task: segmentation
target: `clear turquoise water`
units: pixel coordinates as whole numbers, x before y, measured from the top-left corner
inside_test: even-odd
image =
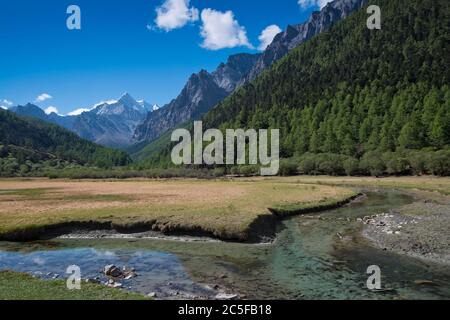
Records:
[[[61,277],[66,277],[65,270],[68,265],[75,264],[80,266],[83,278],[102,277],[100,270],[107,264],[134,267],[139,275],[133,279],[121,281],[127,289],[143,293],[157,292],[160,298],[168,297],[175,291],[188,295],[211,297],[216,293],[204,285],[220,284],[228,293],[239,293],[248,298],[269,299],[450,299],[450,270],[446,267],[376,249],[358,236],[360,224],[355,221],[357,217],[385,212],[412,201],[409,197],[396,192],[370,194],[365,201],[320,214],[321,219],[306,217],[296,217],[283,222],[283,228],[274,244],[258,245],[227,243],[216,243],[180,242],[160,240],[61,240],[27,243],[0,243],[0,270],[7,269],[31,273],[43,278],[52,278],[56,272]],[[382,287],[395,290],[391,292],[376,293],[369,291],[365,285],[367,279],[366,270],[369,265],[379,265],[382,273]],[[415,285],[414,280],[432,280],[436,286]],[[337,241],[338,233],[346,238],[346,242]]]

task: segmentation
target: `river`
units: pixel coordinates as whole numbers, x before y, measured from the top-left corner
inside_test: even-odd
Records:
[[[384,251],[373,247],[359,235],[361,224],[356,222],[356,218],[389,211],[413,201],[411,197],[395,191],[381,191],[376,193],[368,193],[365,199],[338,209],[311,215],[293,217],[282,222],[282,229],[272,244],[243,244],[212,241],[180,241],[149,239],[60,239],[22,243],[0,242],[0,270],[11,270],[29,273],[44,279],[63,278],[69,276],[64,272],[69,265],[79,265],[83,278],[99,277],[103,282],[107,280],[101,272],[104,266],[110,264],[135,268],[138,276],[134,278],[120,281],[125,289],[145,294],[154,293],[160,299],[193,298],[213,298],[219,291],[238,294],[243,298],[254,299],[450,299],[450,271],[448,267]],[[367,289],[366,281],[369,276],[366,272],[370,265],[380,266],[383,292],[374,292]],[[433,280],[434,286],[418,285],[415,280]]]

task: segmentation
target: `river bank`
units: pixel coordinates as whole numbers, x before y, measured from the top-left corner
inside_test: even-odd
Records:
[[[27,274],[17,272],[5,271],[0,271],[0,300],[139,300],[150,299],[142,295],[136,293],[120,290],[97,284],[89,283],[83,283],[83,290],[67,290],[66,283],[64,280],[42,280]]]
[[[379,248],[400,254],[404,254],[429,261],[450,265],[450,202],[444,203],[439,203],[429,200],[417,200],[413,203],[402,207],[397,210],[377,215],[373,217],[367,217],[360,220],[366,227],[364,228],[363,235]]]
[[[244,299],[450,299],[450,276],[448,268],[431,260],[418,259],[414,256],[381,247],[366,237],[360,237],[362,229],[372,227],[361,222],[388,214],[395,217],[389,222],[394,232],[403,220],[397,220],[397,215],[409,215],[417,221],[426,207],[429,213],[436,216],[432,223],[437,229],[441,213],[445,215],[447,208],[443,194],[417,192],[411,188],[406,191],[397,191],[387,188],[376,186],[367,189],[359,188],[368,195],[343,206],[318,213],[311,213],[283,218],[267,211],[282,224],[275,240],[263,245],[220,241],[195,237],[186,241],[185,237],[173,236],[152,237],[153,233],[135,234],[117,234],[113,231],[83,231],[75,237],[65,236],[44,241],[13,243],[0,242],[0,270],[11,270],[39,275],[56,274],[63,275],[68,264],[76,264],[81,267],[83,279],[102,277],[101,270],[107,265],[127,266],[136,269],[137,276],[128,280],[120,280],[124,289],[146,296],[150,294],[158,299],[208,299],[233,297]],[[366,269],[370,265],[379,265],[382,270],[383,288],[389,289],[384,292],[373,292],[364,285],[367,279]],[[439,253],[444,243],[442,233],[435,229],[427,233],[427,225],[422,225],[421,235],[434,237],[434,245],[431,250]],[[284,190],[304,184],[296,181],[282,179],[277,181],[275,188],[285,184]],[[313,184],[303,190],[310,192],[328,190],[325,185],[318,189]],[[267,185],[273,185],[274,181],[266,179]],[[438,179],[437,184],[441,185],[447,181]],[[406,226],[416,227],[416,224],[407,222]],[[20,287],[27,287],[27,280]]]
[[[379,249],[388,251],[446,265],[450,265],[450,234],[447,230],[450,230],[450,179],[443,177],[424,176],[420,177],[389,177],[385,178],[349,177],[302,177],[301,182],[348,187],[355,187],[364,192],[376,192],[382,190],[397,190],[412,197],[414,203],[372,216],[367,216],[357,219],[363,226],[361,235]],[[296,179],[291,176],[291,180]]]
[[[14,243],[0,242],[0,270],[12,270],[31,274],[38,278],[52,280],[54,276],[65,277],[65,271],[68,265],[76,264],[80,267],[83,279],[98,279],[102,284],[108,280],[102,272],[106,265],[131,268],[137,273],[130,279],[117,279],[123,289],[159,299],[210,299],[236,297],[242,299],[429,299],[450,297],[450,275],[447,268],[440,267],[433,263],[424,263],[417,259],[377,249],[356,237],[362,226],[356,219],[396,210],[415,201],[412,197],[399,192],[386,191],[381,192],[368,192],[365,198],[342,207],[317,214],[298,215],[282,221],[282,227],[274,243],[260,245],[225,242],[177,241],[153,239],[56,239],[45,241]],[[370,265],[379,265],[382,269],[383,288],[391,289],[385,292],[373,292],[363,285],[367,279],[366,269]],[[19,292],[28,285],[26,281],[16,283],[19,287],[10,286],[10,290]],[[419,280],[433,281],[433,286],[415,284]],[[65,288],[64,281],[59,284]]]

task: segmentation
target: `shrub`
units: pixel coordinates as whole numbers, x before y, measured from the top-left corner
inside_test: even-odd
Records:
[[[296,175],[298,172],[298,166],[297,162],[293,159],[284,159],[280,161],[279,175],[283,176],[287,176]]]
[[[386,169],[381,153],[377,151],[371,151],[367,153],[361,158],[360,165],[360,170],[366,175],[370,175],[378,177],[383,175]]]
[[[432,155],[431,156],[427,165],[428,169],[432,174],[442,176],[450,176],[450,150],[441,150],[436,152]]]
[[[319,173],[323,174],[336,176],[337,175],[343,175],[345,172],[342,162],[344,156],[339,155],[335,154],[319,154],[317,157],[316,163]]]
[[[310,154],[307,154],[302,157],[299,163],[299,168],[300,173],[307,174],[317,174],[316,169],[316,164],[315,160],[314,155]]]
[[[359,167],[359,163],[358,159],[352,157],[348,157],[348,158],[344,160],[343,165],[345,172],[348,176],[355,176],[359,174],[360,172]]]
[[[409,152],[408,157],[411,169],[411,173],[415,175],[421,175],[427,173],[427,164],[429,161],[430,155],[428,152],[416,151],[413,151]]]
[[[382,157],[385,164],[387,174],[392,175],[406,175],[411,173],[411,166],[409,161],[404,153],[405,152],[396,152],[398,153],[390,152],[386,152],[388,153],[384,153]]]

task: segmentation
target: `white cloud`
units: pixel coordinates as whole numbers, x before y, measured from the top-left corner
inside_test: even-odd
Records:
[[[50,106],[43,111],[48,115],[52,113],[54,113],[58,114],[58,110],[57,108],[53,106]]]
[[[275,36],[281,32],[283,31],[276,25],[270,25],[264,29],[259,37],[260,44],[258,48],[258,49],[262,51],[266,49],[272,42]]]
[[[332,2],[332,0],[298,0],[298,4],[303,8],[306,8],[314,6],[322,8],[326,6],[327,3]]]
[[[36,98],[35,102],[42,102],[53,98],[52,96],[46,93],[44,93],[42,94],[37,97]]]
[[[2,106],[8,106],[8,107],[13,105],[13,102],[10,101],[6,99],[2,99],[4,100],[0,100],[0,103],[4,105]]]
[[[0,108],[5,109],[3,110],[7,110],[9,109],[5,106],[0,106]]]
[[[159,29],[163,29],[167,32],[184,26],[188,23],[197,21],[199,18],[199,10],[193,7],[189,8],[190,0],[165,0],[165,2],[160,6],[156,8],[157,18],[156,16],[155,23]]]
[[[76,116],[82,114],[82,113],[91,111],[91,109],[85,108],[81,108],[77,109],[67,114],[70,116]]]
[[[247,37],[245,28],[239,25],[238,21],[235,20],[233,12],[231,11],[222,12],[211,9],[204,9],[201,14],[201,19],[203,24],[201,28],[201,35],[204,39],[201,47],[212,50],[217,50],[225,48],[232,48],[240,46],[243,46],[254,49]]]

